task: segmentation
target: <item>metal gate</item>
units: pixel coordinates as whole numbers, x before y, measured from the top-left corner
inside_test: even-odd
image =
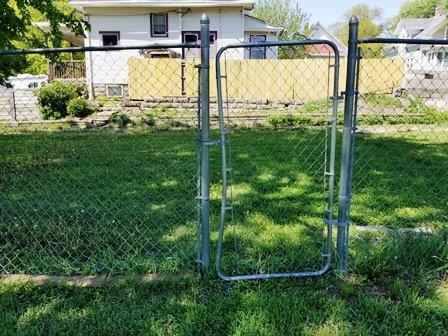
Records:
[[[322,275],[330,269],[332,257],[332,233],[334,224],[335,168],[339,95],[339,77],[340,59],[338,47],[329,40],[304,40],[302,41],[250,43],[226,46],[219,51],[216,58],[217,97],[222,169],[222,195],[221,214],[218,232],[216,266],[219,276],[225,280],[246,280],[291,277],[310,277]],[[241,60],[241,55],[251,59]]]

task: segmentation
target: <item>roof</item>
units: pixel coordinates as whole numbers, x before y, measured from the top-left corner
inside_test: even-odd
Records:
[[[312,26],[313,32],[309,37],[310,39],[325,40],[329,40],[336,44],[339,50],[341,56],[345,56],[348,54],[348,50],[347,46],[334,35],[329,29],[329,28],[324,25],[320,22],[317,22]],[[320,48],[317,48],[317,54],[321,54],[321,50],[323,54],[328,54],[328,50]]]
[[[277,27],[270,24],[265,21],[252,16],[245,13],[244,18],[244,23],[245,31],[252,32],[266,32],[279,33],[281,32],[285,29],[281,27]]]
[[[77,35],[74,33],[68,28],[63,24],[60,24],[60,29],[63,35],[63,38],[67,41],[77,46],[84,46],[84,36],[82,35]],[[51,28],[50,27],[50,23],[46,21],[41,21],[39,22],[32,22],[32,25],[46,32],[49,32]]]
[[[444,24],[446,20],[446,16],[436,16],[429,22],[427,27],[420,33],[416,36],[414,37],[423,39],[427,38],[431,38],[433,34],[435,34]]]
[[[446,15],[437,15],[431,18],[407,18],[401,19],[396,28],[393,35],[398,35],[403,28],[408,32],[412,30],[415,31],[420,31],[413,38],[427,39],[432,37],[432,35],[438,31],[446,21]]]
[[[222,7],[241,6],[248,10],[253,9],[253,8],[257,0],[169,0],[97,0],[69,0],[69,4],[74,7],[80,9],[87,7],[161,7],[165,8],[194,7]]]

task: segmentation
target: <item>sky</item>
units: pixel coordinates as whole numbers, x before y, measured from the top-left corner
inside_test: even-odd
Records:
[[[397,14],[401,5],[406,1],[402,0],[298,0],[299,6],[306,12],[311,15],[311,22],[313,23],[319,21],[328,26],[339,21],[344,12],[355,4],[362,2],[370,6],[377,6],[384,9],[384,18],[390,18]]]

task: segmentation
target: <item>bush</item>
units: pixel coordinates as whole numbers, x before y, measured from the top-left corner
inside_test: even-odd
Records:
[[[280,116],[273,116],[268,119],[268,123],[274,127],[275,128],[285,127],[286,128],[301,126],[306,125],[314,125],[313,120],[311,117],[307,116],[296,116],[289,114],[290,115]]]
[[[70,100],[85,94],[85,85],[66,83],[58,81],[55,81],[44,86],[37,92],[37,96],[43,118],[44,119],[59,119],[67,116],[67,106]]]
[[[362,125],[380,125],[384,123],[384,119],[382,115],[378,113],[372,113],[374,114],[366,115],[365,115],[360,118],[359,119],[359,124]]]
[[[67,106],[67,112],[69,116],[82,118],[86,117],[94,112],[94,110],[88,101],[82,98],[75,98],[71,100],[70,100]]]
[[[110,117],[109,122],[110,122],[117,125],[120,128],[124,128],[128,125],[132,123],[132,121],[128,115],[121,113],[117,113],[119,114],[115,114]]]
[[[152,127],[156,126],[156,124],[157,122],[155,117],[151,114],[146,114],[148,115],[144,115],[141,120],[142,124]]]

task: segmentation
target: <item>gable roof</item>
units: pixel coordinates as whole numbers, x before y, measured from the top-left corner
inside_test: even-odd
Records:
[[[412,38],[428,39],[441,28],[447,19],[445,15],[438,15],[431,18],[407,18],[401,19],[396,28],[393,35],[398,35],[401,30],[404,29],[408,32],[411,31],[420,31]]]
[[[313,32],[309,37],[310,39],[325,40],[329,40],[335,43],[339,50],[341,56],[345,56],[348,54],[348,50],[347,46],[334,35],[329,29],[329,28],[324,25],[320,22],[318,21],[312,26]],[[328,52],[326,49],[325,53],[327,54]]]
[[[257,0],[69,0],[69,4],[74,7],[80,9],[87,7],[162,7],[167,8],[192,7],[222,7],[241,6],[248,10],[253,9],[253,8]]]
[[[447,20],[446,16],[436,16],[429,22],[427,27],[420,33],[416,36],[415,37],[415,38],[426,39],[430,38],[440,29],[441,29]]]
[[[252,16],[248,14],[244,14],[244,30],[247,32],[259,32],[278,33],[283,32],[284,28],[272,25],[265,21]]]

